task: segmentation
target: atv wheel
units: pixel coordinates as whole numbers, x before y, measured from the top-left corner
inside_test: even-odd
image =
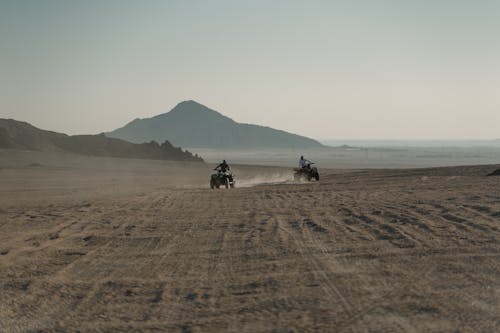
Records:
[[[316,173],[314,177],[316,180],[317,181],[319,181],[319,173]]]
[[[212,181],[210,183],[210,188],[213,190],[215,186],[214,185]]]

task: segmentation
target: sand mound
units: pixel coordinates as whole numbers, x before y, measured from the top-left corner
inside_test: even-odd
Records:
[[[500,176],[500,169],[498,169],[494,171],[487,175],[488,176]]]

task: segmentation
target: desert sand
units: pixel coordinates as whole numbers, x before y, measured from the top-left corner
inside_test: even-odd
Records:
[[[97,158],[0,150],[0,332],[426,332],[492,332],[500,330],[500,177],[484,177],[499,165],[395,170],[322,170],[320,183],[292,183],[290,168],[233,166],[239,182],[236,189],[209,190],[210,165],[192,163]]]

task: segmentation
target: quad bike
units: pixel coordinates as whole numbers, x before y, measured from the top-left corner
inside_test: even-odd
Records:
[[[210,185],[211,189],[218,188],[220,188],[220,186],[224,186],[227,188],[234,188],[236,183],[234,175],[231,172],[228,171],[224,172],[219,172],[215,174],[212,174],[210,180]]]
[[[294,168],[294,180],[297,181],[305,179],[305,180],[310,181],[314,179],[319,182],[319,172],[317,168],[310,165],[315,163],[309,163],[311,164],[307,164],[304,168]]]

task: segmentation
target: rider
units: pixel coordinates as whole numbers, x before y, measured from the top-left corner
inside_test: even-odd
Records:
[[[306,159],[302,156],[301,156],[299,161],[299,165],[300,169],[309,169],[312,162]]]
[[[218,171],[220,173],[225,173],[225,172],[230,170],[230,166],[227,164],[226,160],[223,160],[214,170]]]

